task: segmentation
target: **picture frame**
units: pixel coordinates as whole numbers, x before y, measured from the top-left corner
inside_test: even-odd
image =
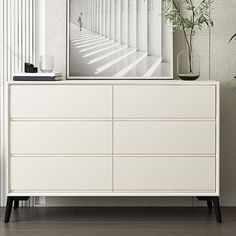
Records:
[[[173,79],[173,33],[172,26],[164,20],[162,13],[164,5],[162,0],[67,0],[67,79],[72,80],[82,79],[105,80],[134,80],[145,79],[149,80],[154,79]]]

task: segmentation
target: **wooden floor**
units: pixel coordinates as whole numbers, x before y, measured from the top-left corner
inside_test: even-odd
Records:
[[[89,208],[29,208],[13,210],[11,221],[9,224],[4,224],[3,221],[5,211],[4,207],[0,209],[0,235],[3,236],[78,236],[164,236],[187,236],[198,235],[205,236],[232,235],[236,236],[236,208],[222,208],[223,224],[216,223],[214,213],[206,208],[93,208]]]

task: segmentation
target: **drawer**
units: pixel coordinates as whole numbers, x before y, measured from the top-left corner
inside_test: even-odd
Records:
[[[115,157],[114,166],[114,191],[148,192],[159,191],[163,193],[168,192],[192,192],[196,191],[201,192],[216,192],[216,184],[215,177],[216,179],[215,166],[215,158],[211,157]]]
[[[32,191],[30,192],[41,191],[51,192],[56,191],[70,192],[83,191],[112,191],[112,157],[19,157],[15,158],[11,158],[10,169],[10,188],[12,192]]]
[[[11,86],[10,99],[10,108],[11,106],[10,114],[11,118],[81,118],[79,117],[86,118],[112,118],[112,86],[92,86],[74,85],[70,86],[64,85],[63,86],[57,85],[45,86],[47,85],[39,86],[40,85],[32,86],[29,85],[25,86]]]
[[[136,86],[115,86],[114,91],[114,114],[116,118],[215,118],[216,110],[216,86],[192,86],[180,85],[182,86],[174,85],[169,86],[167,85],[154,85],[150,86],[138,85]]]
[[[84,154],[112,154],[112,122],[108,121],[58,121],[54,122],[46,121],[11,121],[10,136],[11,141],[10,150],[11,154]]]
[[[114,124],[114,151],[118,154],[215,154],[215,121],[116,121]]]

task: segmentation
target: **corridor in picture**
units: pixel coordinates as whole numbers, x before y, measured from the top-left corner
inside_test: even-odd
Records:
[[[118,77],[122,78],[129,77],[152,77],[169,76],[171,64],[170,62],[163,60],[162,49],[162,31],[161,0],[70,0],[69,29],[69,77]]]

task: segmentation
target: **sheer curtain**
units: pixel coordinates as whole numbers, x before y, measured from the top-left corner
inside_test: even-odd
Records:
[[[0,157],[1,161],[0,162],[1,166],[0,173],[0,185],[1,206],[5,205],[5,177],[4,159],[5,155],[4,144],[4,138],[3,140],[4,132],[4,88],[7,81],[11,79],[13,72],[24,72],[24,62],[28,62],[35,63],[35,33],[36,35],[35,26],[35,6],[36,2],[41,0],[0,0],[0,71],[1,89],[0,93],[1,109],[0,123],[1,131],[1,138]]]

